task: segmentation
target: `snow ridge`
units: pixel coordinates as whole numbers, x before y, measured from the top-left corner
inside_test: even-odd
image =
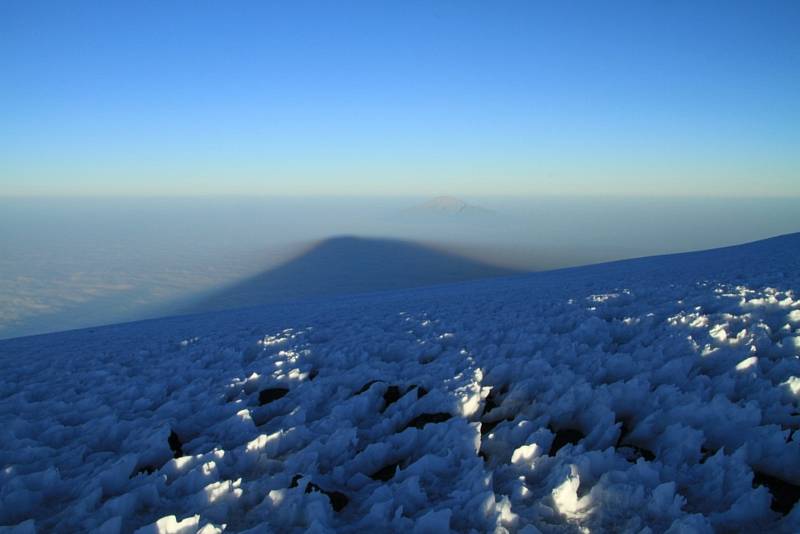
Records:
[[[0,524],[19,531],[178,532],[355,532],[361,530],[432,532],[751,532],[759,528],[783,533],[800,531],[800,438],[796,431],[800,424],[800,233],[751,244],[705,252],[651,258],[502,279],[150,321],[0,342]]]

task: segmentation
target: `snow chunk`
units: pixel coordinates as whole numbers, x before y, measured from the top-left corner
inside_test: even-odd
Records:
[[[528,464],[535,458],[541,455],[542,451],[541,447],[536,442],[529,445],[524,445],[514,450],[511,460],[512,464]]]
[[[582,517],[581,510],[580,500],[577,494],[580,484],[580,479],[576,465],[571,465],[569,474],[562,484],[555,488],[552,492],[553,499],[557,509],[561,514],[568,517],[577,519]]]
[[[437,534],[450,531],[450,521],[452,512],[449,508],[436,511],[432,510],[419,518],[416,523],[413,532],[416,534]]]
[[[800,396],[800,378],[792,375],[789,379],[782,383],[782,385],[787,386],[791,391],[795,395]]]
[[[735,367],[737,371],[743,371],[748,369],[757,365],[758,361],[758,356],[751,356],[739,362]]]
[[[154,523],[136,530],[134,534],[194,534],[197,532],[200,516],[196,515],[188,517],[179,522],[175,515],[169,515],[161,518]]]

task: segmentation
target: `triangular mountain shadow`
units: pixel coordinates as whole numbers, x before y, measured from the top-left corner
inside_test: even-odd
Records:
[[[245,307],[275,302],[297,300],[321,296],[341,295],[424,286],[483,278],[508,276],[522,273],[515,270],[494,266],[409,241],[386,239],[347,237],[335,237],[318,242],[300,255],[276,267],[200,298],[188,306],[187,313]]]

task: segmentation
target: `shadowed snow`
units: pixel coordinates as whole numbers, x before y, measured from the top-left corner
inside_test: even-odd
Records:
[[[348,237],[335,237],[316,243],[294,258],[276,267],[215,292],[188,305],[186,311],[191,312],[235,308],[282,301],[324,296],[361,293],[423,286],[482,278],[509,276],[520,272],[514,270],[495,266],[410,241]]]

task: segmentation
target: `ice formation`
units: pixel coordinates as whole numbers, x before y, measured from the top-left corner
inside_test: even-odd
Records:
[[[800,531],[800,406],[800,233],[737,247],[636,260],[501,279],[141,322],[0,342],[0,524],[9,532],[129,532],[152,533],[285,532],[626,532]]]

